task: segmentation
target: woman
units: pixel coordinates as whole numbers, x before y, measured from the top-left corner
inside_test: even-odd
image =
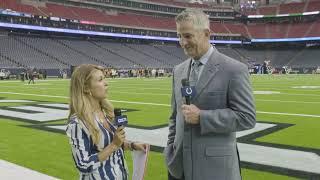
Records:
[[[80,173],[80,179],[90,180],[92,179],[96,180],[103,179],[128,180],[128,169],[127,171],[124,155],[124,150],[131,149],[145,151],[146,147],[146,144],[129,142],[125,140],[125,134],[124,127],[117,128],[113,126],[111,121],[114,119],[113,105],[106,99],[106,92],[108,85],[105,80],[104,71],[102,67],[94,65],[85,64],[77,67],[73,73],[71,78],[70,91],[70,107],[69,122],[66,131],[69,138],[72,150],[72,153],[76,166]]]

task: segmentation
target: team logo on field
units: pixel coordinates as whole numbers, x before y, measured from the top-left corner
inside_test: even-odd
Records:
[[[294,125],[293,124],[275,123],[265,122],[259,121],[254,129],[243,131],[237,133],[238,146],[240,154],[241,163],[242,167],[259,170],[306,179],[320,179],[320,150],[318,149],[305,148],[293,146],[268,143],[255,141],[255,139],[280,131]],[[68,115],[68,104],[52,103],[45,103],[20,100],[0,100],[0,102],[12,102],[31,103],[27,105],[0,107],[0,117],[15,120],[27,121],[31,123],[29,127],[61,133],[64,133],[66,126],[65,124],[52,124],[52,121],[56,121],[66,119]],[[130,120],[129,125],[126,129],[128,139],[147,143],[151,144],[153,151],[161,152],[166,145],[168,130],[167,125],[163,125],[154,127],[144,127],[130,126]],[[50,125],[46,124],[51,121]]]

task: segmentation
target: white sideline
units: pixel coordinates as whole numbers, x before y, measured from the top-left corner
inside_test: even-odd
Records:
[[[35,101],[25,100],[0,100],[0,103],[21,103],[25,102],[26,103],[33,102]]]
[[[20,179],[27,180],[57,180],[57,178],[52,177],[38,172],[12,163],[2,160],[0,160],[0,179],[7,180],[22,180]]]

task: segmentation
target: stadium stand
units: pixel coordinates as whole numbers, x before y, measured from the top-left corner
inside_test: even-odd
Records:
[[[279,9],[280,7],[279,14],[297,13],[302,13],[305,5],[307,4],[303,3],[290,3],[288,4],[280,4]]]
[[[173,45],[134,44],[130,43],[111,42],[98,40],[65,39],[57,38],[47,38],[20,36],[0,36],[1,43],[0,48],[1,67],[33,67],[51,69],[58,69],[69,68],[71,64],[74,66],[85,63],[97,64],[109,67],[120,68],[170,68],[182,62],[186,57],[183,51],[180,47]],[[281,67],[285,65],[291,65],[295,67],[314,67],[320,65],[318,58],[320,55],[318,50],[310,49],[306,48],[302,49],[251,49],[235,47],[230,47],[216,46],[217,49],[226,55],[244,62],[251,60],[261,63],[266,60],[270,60],[275,67]]]
[[[171,0],[149,0],[146,2],[150,1],[148,2],[154,2],[162,4],[179,6],[186,7],[202,8],[209,8],[211,7],[206,4],[191,3],[183,2],[178,2]]]
[[[62,4],[45,3],[45,7],[41,7],[37,8],[31,5],[20,4],[13,0],[0,0],[0,7],[5,8],[9,8],[17,11],[21,11],[38,15],[42,15],[53,16],[72,19],[76,19],[114,25],[133,27],[158,29],[162,31],[171,30],[175,30],[175,23],[173,18],[165,17],[156,17],[148,15],[129,13],[116,12],[111,15],[106,13],[99,9],[61,5]],[[317,30],[319,22],[304,22],[272,24],[258,23],[250,23],[247,25],[237,22],[233,23],[229,22],[222,23],[217,21],[211,21],[211,28],[214,34],[240,34],[245,37],[260,38],[283,38],[290,37],[295,38],[299,37],[320,36],[320,31]],[[320,5],[318,1],[307,1],[307,3],[282,4],[276,7],[280,9],[280,13],[295,13],[303,9],[310,10],[311,7],[320,10]],[[261,7],[256,12],[272,14],[278,11],[274,7]],[[308,29],[304,34],[301,29]],[[166,0],[160,0],[163,3],[168,1]]]
[[[277,7],[273,6],[268,6],[270,7],[262,7],[258,8],[257,12],[260,12],[257,14],[264,15],[273,15],[277,14]]]
[[[13,62],[9,60],[7,60],[9,59],[0,53],[0,67],[3,68],[15,68],[19,66],[19,64]]]
[[[306,10],[306,12],[317,11],[319,11],[320,9],[320,1],[318,0],[313,0],[311,1],[312,0],[308,1],[307,0],[308,4]]]
[[[28,45],[21,42],[21,39],[25,39],[29,40],[33,43],[40,43],[36,40],[38,39],[23,37],[16,37],[4,36],[0,36],[1,45],[0,48],[0,53],[4,56],[5,56],[14,61],[19,63],[24,66],[34,67],[38,67],[45,68],[43,67],[57,68],[66,67],[66,65],[61,62],[59,62],[55,59],[47,54],[41,51],[40,50]],[[44,44],[40,44],[40,46],[44,46]],[[19,49],[19,51],[16,50]]]
[[[145,44],[118,42],[93,39],[87,40],[79,38],[58,38],[51,36],[42,37],[25,35],[21,36],[11,35],[0,36],[0,56],[1,62],[0,67],[31,67],[55,69],[61,69],[85,63],[97,64],[109,67],[120,68],[171,68],[175,65],[183,61],[186,57],[182,49],[175,44],[169,45],[167,44],[159,45],[159,43],[150,44]],[[115,10],[111,13],[99,8],[86,7],[67,4],[63,5],[58,3],[47,2],[41,2],[41,5],[33,4],[26,4],[22,1],[10,0],[0,0],[0,8],[7,9],[11,9],[36,15],[54,16],[63,18],[90,21],[118,27],[129,27],[141,29],[149,29],[158,30],[162,32],[174,32],[176,27],[173,17],[167,17],[155,15],[140,14],[132,11],[127,12]],[[320,20],[312,21],[257,22],[251,21],[246,24],[241,21],[224,21],[212,20],[210,25],[211,29],[214,34],[231,35],[240,35],[249,39],[254,38],[285,38],[316,37],[320,37]],[[234,58],[244,62],[248,60],[253,60],[258,63],[262,63],[266,60],[270,60],[273,65],[279,67],[286,65],[291,65],[297,67],[301,67],[306,64],[300,60],[305,56],[309,58],[306,61],[311,68],[320,64],[316,59],[319,55],[317,51],[308,48],[291,50],[283,49],[256,49],[233,47],[225,47],[217,46],[218,50]],[[302,3],[284,4],[260,7],[253,13],[260,14],[296,13],[307,11],[320,10],[320,5],[319,1],[313,1],[309,0]],[[169,0],[151,0],[147,2],[153,2],[161,4],[169,4],[186,7],[195,6],[203,8],[209,7],[206,5],[183,3],[179,3]]]

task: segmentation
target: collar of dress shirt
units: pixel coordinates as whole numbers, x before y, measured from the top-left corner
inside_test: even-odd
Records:
[[[213,51],[213,46],[212,48],[211,44],[208,50],[199,60],[203,66],[204,65],[205,65],[210,57]],[[195,60],[192,58],[192,64],[193,64]]]

